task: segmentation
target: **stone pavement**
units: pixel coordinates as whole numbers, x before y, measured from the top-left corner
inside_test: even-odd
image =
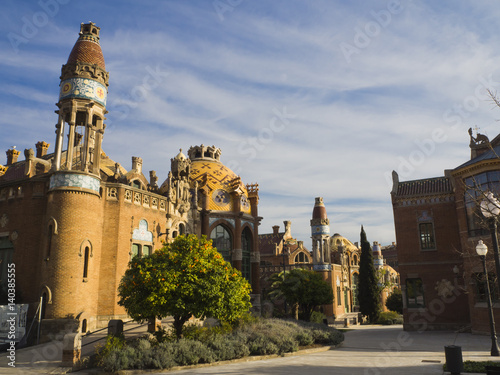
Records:
[[[429,374],[444,374],[442,367],[445,361],[444,345],[461,345],[464,360],[500,360],[500,357],[491,357],[489,353],[491,345],[490,337],[465,333],[441,332],[404,332],[401,325],[396,326],[351,326],[352,330],[345,333],[345,341],[342,347],[335,350],[319,351],[306,354],[299,354],[256,361],[239,361],[212,366],[207,366],[175,371],[154,372],[157,374],[219,374],[300,375],[309,374],[320,375],[324,374],[373,375],[381,374],[394,375],[408,374],[412,375]],[[61,356],[61,345],[55,342],[20,350],[16,351],[16,369],[7,366],[8,361],[6,353],[0,353],[0,374],[60,374],[69,370],[58,366]],[[145,327],[136,327],[134,335],[145,331]],[[78,375],[97,373],[94,371],[79,371]],[[83,351],[88,353],[93,345],[87,345]]]

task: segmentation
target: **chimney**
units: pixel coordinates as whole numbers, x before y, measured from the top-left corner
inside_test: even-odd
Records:
[[[43,141],[38,141],[40,142],[36,143],[36,156],[37,158],[41,158],[47,154],[48,147],[51,145]]]
[[[272,227],[273,229],[273,233],[274,235],[278,235],[279,231],[279,225],[276,225]]]
[[[7,157],[7,165],[12,165],[12,164],[17,162],[18,157],[20,153],[20,151],[16,150],[15,147],[6,151]]]
[[[142,172],[142,158],[133,156],[132,159],[132,168],[136,173],[141,174]]]
[[[292,238],[291,231],[291,221],[284,221],[285,229],[285,233],[283,237],[283,238],[287,239]]]

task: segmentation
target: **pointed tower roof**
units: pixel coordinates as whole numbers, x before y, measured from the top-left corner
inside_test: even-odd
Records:
[[[312,235],[328,235],[330,232],[329,224],[329,220],[327,216],[326,209],[322,197],[316,197],[312,215],[311,226]]]
[[[102,51],[99,42],[99,36],[100,28],[96,26],[92,21],[87,24],[82,23],[79,37],[72,50],[68,58],[67,64],[70,64],[78,62],[82,62],[94,65],[94,64],[105,70],[105,63]]]
[[[327,214],[325,206],[323,202],[323,198],[321,197],[316,197],[315,200],[315,205],[313,210],[312,219],[327,219]]]

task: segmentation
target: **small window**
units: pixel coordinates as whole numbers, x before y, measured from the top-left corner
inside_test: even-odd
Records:
[[[486,282],[485,277],[483,272],[479,273],[474,273],[471,278],[475,281],[476,287],[476,294],[475,298],[476,302],[485,302],[487,299],[487,295]],[[498,290],[495,273],[488,273],[488,280],[490,289],[490,293],[492,301],[498,301]]]
[[[341,287],[339,286],[337,286],[337,305],[340,306],[342,301],[341,294]]]
[[[431,223],[420,223],[419,225],[420,241],[420,245],[422,250],[427,250],[436,249],[435,244],[434,235],[433,224]]]
[[[406,288],[407,306],[410,308],[417,308],[425,306],[424,301],[424,295],[423,284],[421,278],[413,278],[411,279],[406,279]]]
[[[139,181],[137,180],[133,180],[132,182],[131,180],[130,186],[134,187],[135,188],[140,189],[141,187],[141,185]]]
[[[144,245],[142,249],[142,256],[150,256],[152,253],[152,246],[150,245]]]
[[[134,243],[132,244],[131,255],[131,259],[135,258],[134,257],[139,255],[141,246],[138,244]]]

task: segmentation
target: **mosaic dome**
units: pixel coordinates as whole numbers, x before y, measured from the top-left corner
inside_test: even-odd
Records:
[[[231,193],[236,191],[241,193],[240,202],[240,211],[246,213],[251,214],[251,209],[247,190],[240,177],[236,175],[233,171],[220,162],[220,149],[213,147],[208,147],[202,146],[191,147],[188,153],[191,161],[190,178],[192,188],[197,180],[199,188],[205,186],[208,188],[208,209],[216,211],[232,211],[234,207],[234,197]]]

